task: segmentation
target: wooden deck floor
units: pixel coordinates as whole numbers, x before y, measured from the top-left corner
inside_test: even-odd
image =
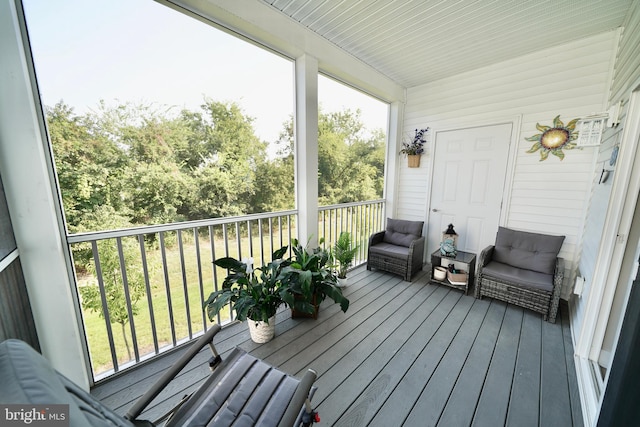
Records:
[[[583,426],[582,421],[566,306],[562,306],[556,325],[544,322],[538,314],[488,299],[479,300],[447,287],[429,284],[426,272],[419,273],[410,283],[390,274],[366,271],[362,266],[350,274],[351,285],[345,291],[351,302],[348,312],[343,314],[337,305],[324,304],[317,319],[291,319],[287,310],[277,316],[276,339],[266,344],[254,344],[249,339],[246,324],[236,324],[226,328],[216,336],[216,346],[224,355],[237,345],[294,375],[301,375],[309,366],[318,372],[317,391],[313,399],[324,426],[503,426]],[[92,394],[122,414],[179,355],[173,352],[139,368],[93,387]],[[211,354],[207,350],[200,353],[194,361],[160,396],[145,415],[151,420],[197,386],[209,373],[205,362]]]

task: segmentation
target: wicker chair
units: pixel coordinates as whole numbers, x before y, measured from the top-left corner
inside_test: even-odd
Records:
[[[401,275],[406,281],[410,281],[413,274],[422,269],[423,265],[425,239],[422,235],[424,222],[392,219],[388,218],[386,231],[377,232],[370,236],[368,249],[367,270],[374,268]]]
[[[487,296],[539,312],[544,316],[544,320],[555,323],[564,273],[564,260],[557,256],[566,236],[554,236],[518,231],[500,227],[496,239],[496,244],[486,247],[480,254],[475,293],[476,298]]]

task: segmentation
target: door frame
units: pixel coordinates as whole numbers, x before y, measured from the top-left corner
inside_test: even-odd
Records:
[[[515,173],[516,157],[518,149],[518,140],[521,133],[522,115],[517,115],[510,118],[475,122],[467,122],[462,125],[437,129],[432,128],[432,135],[429,162],[429,184],[427,188],[425,216],[425,236],[428,236],[430,224],[429,223],[429,214],[432,207],[432,191],[434,176],[435,157],[437,138],[439,133],[470,129],[470,128],[487,127],[508,124],[512,125],[511,137],[509,143],[506,167],[505,180],[502,195],[502,203],[498,222],[499,226],[506,226],[508,219],[508,213],[510,207],[513,177]],[[425,240],[425,257],[428,247],[427,238]]]
[[[585,306],[579,334],[574,340],[575,363],[585,426],[592,426],[597,421],[611,370],[609,369],[604,379],[596,372],[599,353],[602,346],[618,282],[630,278],[621,276],[623,260],[633,254],[625,253],[629,243],[629,235],[634,218],[640,186],[640,146],[637,142],[640,138],[640,78],[632,85],[627,97],[628,103],[620,143],[620,150],[602,235],[608,237],[601,240],[596,259],[596,265],[593,275],[592,284]],[[612,351],[615,354],[620,336],[621,325],[618,325]],[[622,310],[627,311],[627,300]]]

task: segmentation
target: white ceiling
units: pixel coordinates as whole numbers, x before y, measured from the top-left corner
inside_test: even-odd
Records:
[[[262,0],[268,5],[329,41],[404,87],[415,86],[554,46],[614,29],[622,25],[633,0]]]

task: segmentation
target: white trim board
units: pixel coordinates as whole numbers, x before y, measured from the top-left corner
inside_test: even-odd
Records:
[[[13,261],[17,259],[19,257],[19,253],[17,249],[16,249],[10,253],[4,258],[0,261],[0,272],[4,271],[7,268],[11,265]]]

